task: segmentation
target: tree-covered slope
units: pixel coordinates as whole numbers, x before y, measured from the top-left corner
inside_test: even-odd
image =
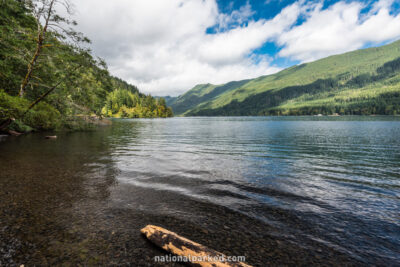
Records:
[[[88,46],[90,42],[83,34],[73,30],[76,23],[67,16],[63,18],[58,12],[58,8],[68,8],[68,0],[28,1],[5,0],[0,2],[0,132],[7,126],[15,130],[20,130],[34,128],[38,130],[73,128],[84,118],[95,115],[99,117],[103,115],[117,117],[165,117],[172,116],[171,110],[167,107],[164,99],[157,99],[139,92],[138,88],[118,78],[111,76],[104,61],[93,56]],[[18,120],[10,125],[13,118]]]
[[[375,102],[370,98],[378,98],[387,91],[396,92],[399,84],[396,79],[397,69],[383,77],[379,70],[383,65],[400,57],[400,40],[389,45],[359,50],[329,57],[313,62],[292,67],[275,74],[261,77],[243,82],[238,86],[229,90],[216,91],[215,89],[226,86],[207,85],[207,87],[196,87],[180,97],[171,106],[177,114],[190,115],[251,115],[274,114],[313,114],[317,112],[329,113],[333,111],[347,110],[349,114],[357,114],[357,102],[367,104],[360,100],[368,95],[368,102]],[[341,98],[354,101],[351,105],[344,104]],[[325,106],[334,107],[326,111],[315,107]],[[371,109],[372,113],[381,113],[385,108],[380,106],[376,112]],[[376,100],[382,106],[387,102]],[[204,98],[204,95],[209,95],[209,98]]]
[[[204,103],[212,100],[220,95],[225,93],[236,89],[246,84],[250,80],[244,80],[242,81],[233,81],[226,84],[220,85],[218,86],[210,84],[205,84],[197,85],[192,89],[183,95],[175,99],[171,104],[173,109],[177,114],[181,114],[198,106]]]

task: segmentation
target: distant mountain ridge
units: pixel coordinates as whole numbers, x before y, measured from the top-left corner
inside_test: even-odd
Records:
[[[167,106],[170,106],[177,98],[178,97],[166,96],[155,96],[153,97],[157,99],[164,98],[165,101]]]
[[[221,85],[205,84],[198,85],[179,97],[170,99],[167,104],[171,106],[176,115],[191,116],[230,116],[253,115],[298,115],[327,114],[400,114],[400,40],[380,47],[367,48],[325,58],[312,62],[291,67],[274,74],[247,80],[229,82]]]

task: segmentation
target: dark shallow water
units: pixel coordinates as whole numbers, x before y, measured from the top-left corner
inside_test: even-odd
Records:
[[[265,118],[257,117],[221,118],[181,118],[144,120],[115,120],[113,125],[91,132],[58,134],[58,140],[45,140],[42,133],[0,139],[0,265],[59,265],[69,263],[73,265],[154,265],[153,256],[165,254],[142,237],[138,230],[148,224],[159,225],[229,255],[245,255],[249,264],[259,266],[287,264],[292,265],[374,265],[391,266],[400,265],[400,117],[333,117]]]

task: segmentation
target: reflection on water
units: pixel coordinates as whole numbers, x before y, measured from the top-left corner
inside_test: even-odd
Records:
[[[26,264],[49,265],[66,263],[91,265],[106,264],[153,264],[152,257],[164,254],[145,240],[139,233],[140,228],[149,223],[165,227],[229,255],[245,255],[249,263],[258,266],[288,264],[323,264],[350,265],[369,264],[392,265],[400,264],[400,131],[400,120],[395,117],[344,117],[324,119],[312,117],[288,118],[243,118],[181,118],[144,120],[115,120],[113,125],[93,132],[61,134],[57,140],[46,140],[39,134],[0,140],[0,265]]]

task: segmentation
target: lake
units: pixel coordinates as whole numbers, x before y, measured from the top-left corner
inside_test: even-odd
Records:
[[[355,117],[219,117],[119,120],[114,120],[113,125],[89,132],[59,133],[56,140],[43,139],[49,132],[0,139],[0,265],[57,265],[65,263],[88,265],[154,265],[153,256],[166,254],[146,240],[139,232],[147,224],[159,225],[197,242],[229,255],[246,256],[246,262],[256,266],[279,265],[400,265],[400,117]]]

